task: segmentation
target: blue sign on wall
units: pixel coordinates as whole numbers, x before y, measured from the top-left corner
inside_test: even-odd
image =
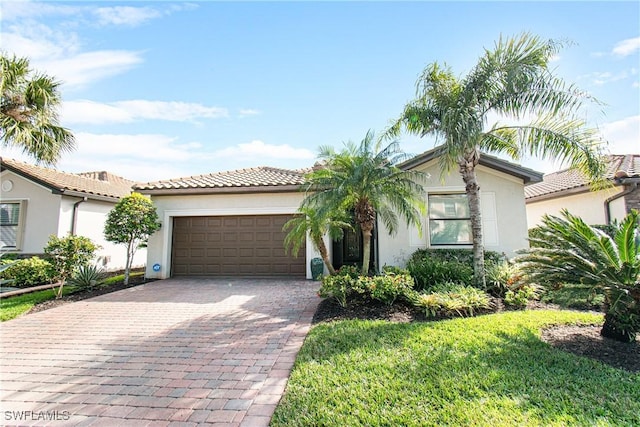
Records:
[[[160,271],[161,267],[161,265],[157,263],[155,264],[154,264],[152,268],[154,269],[152,270],[156,272]]]

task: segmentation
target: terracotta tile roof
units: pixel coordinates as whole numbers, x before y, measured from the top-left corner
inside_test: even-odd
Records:
[[[235,170],[188,177],[146,183],[136,185],[135,189],[144,192],[150,190],[206,190],[242,188],[300,186],[304,181],[304,175],[309,171],[308,169],[294,170],[282,169],[262,166],[262,167]]]
[[[46,187],[57,193],[67,194],[72,193],[79,193],[82,195],[114,199],[118,199],[131,193],[134,182],[105,171],[95,172],[73,173],[67,173],[6,158],[0,158],[0,162],[2,170],[6,169]]]
[[[590,181],[580,173],[574,170],[565,169],[560,171],[544,175],[542,182],[536,183],[525,187],[525,199],[531,199],[544,196],[558,195],[559,196],[568,191],[576,191],[581,188],[588,189]],[[605,175],[605,178],[613,181],[617,174],[621,174],[631,178],[640,178],[640,154],[629,154],[627,155],[611,155],[606,158],[607,167]]]

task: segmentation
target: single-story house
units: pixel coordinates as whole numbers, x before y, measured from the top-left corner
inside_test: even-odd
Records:
[[[126,248],[122,245],[116,245],[105,240],[103,233],[107,214],[121,198],[131,193],[134,182],[107,172],[67,173],[6,158],[0,158],[0,244],[4,251],[15,252],[22,256],[41,255],[51,235],[62,237],[70,234],[88,237],[102,248],[97,253],[101,264],[106,270],[117,270],[124,268],[126,259]],[[140,249],[136,255],[132,266],[143,266],[146,261],[146,250]]]
[[[601,225],[608,224],[615,220],[620,221],[632,209],[640,210],[640,154],[629,154],[627,155],[611,155],[606,157],[607,170],[604,177],[612,184],[610,187],[595,191],[591,190],[591,182],[580,173],[574,170],[563,170],[545,175],[542,182],[536,183],[525,187],[525,196],[528,228],[532,228],[540,224],[542,217],[546,214],[558,216],[562,209],[566,209],[573,214],[579,216],[589,224],[594,225]]]
[[[311,278],[310,260],[318,255],[309,240],[298,258],[285,253],[283,241],[286,234],[281,230],[284,223],[294,215],[305,196],[300,190],[306,170],[290,170],[268,167],[259,167],[135,185],[134,190],[150,196],[156,206],[162,223],[161,229],[149,238],[146,277],[154,278],[207,275],[230,276],[286,276]],[[432,175],[424,194],[429,207],[421,235],[416,228],[403,227],[395,236],[389,236],[381,223],[373,238],[374,265],[403,265],[410,254],[420,248],[471,248],[469,212],[461,176],[455,170],[441,182],[437,148],[407,161],[402,167],[424,171]],[[542,174],[495,157],[482,155],[477,171],[480,183],[485,244],[487,249],[513,255],[516,250],[526,247],[527,229],[524,199],[524,185],[541,180]],[[362,261],[360,233],[347,233],[340,242],[327,242],[335,266]]]

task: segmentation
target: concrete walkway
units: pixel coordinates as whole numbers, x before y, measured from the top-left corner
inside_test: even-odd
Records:
[[[76,426],[185,426],[206,425],[267,426],[284,390],[297,353],[307,333],[319,299],[316,295],[319,282],[304,281],[237,279],[168,279],[65,305],[5,322],[0,325],[0,425]]]

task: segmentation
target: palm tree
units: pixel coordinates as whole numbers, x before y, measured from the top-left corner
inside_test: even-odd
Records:
[[[60,157],[62,153],[73,150],[75,146],[75,140],[70,131],[58,125],[57,107],[60,103],[60,96],[58,91],[59,83],[54,81],[51,77],[33,72],[29,67],[29,62],[27,58],[8,57],[3,53],[0,57],[0,90],[1,94],[0,107],[0,125],[2,146],[13,146],[18,147],[38,161],[47,164],[55,164]]]
[[[544,285],[553,285],[567,283],[581,283],[604,293],[606,309],[605,320],[601,333],[604,336],[627,342],[633,341],[636,333],[640,331],[640,225],[638,221],[638,212],[634,210],[618,225],[611,236],[603,231],[588,225],[581,219],[564,210],[561,217],[545,216],[535,235],[530,238],[531,247],[518,258],[518,263],[528,281]]]
[[[283,231],[289,231],[284,241],[285,248],[291,248],[293,255],[296,256],[306,240],[307,232],[314,245],[315,249],[319,251],[322,259],[328,270],[331,275],[335,274],[335,270],[329,257],[329,254],[323,239],[326,233],[331,239],[340,239],[343,235],[343,230],[347,228],[353,228],[350,224],[341,218],[345,215],[338,212],[329,212],[329,216],[324,216],[327,212],[322,212],[309,206],[301,206],[298,210],[298,214],[293,218],[283,225]]]
[[[387,137],[397,137],[403,129],[420,137],[431,135],[442,140],[440,164],[443,177],[457,166],[464,183],[470,210],[474,257],[474,282],[484,289],[484,262],[480,202],[480,187],[475,170],[482,152],[505,154],[517,160],[526,155],[555,159],[565,162],[596,180],[602,175],[604,168],[600,153],[601,140],[595,130],[586,128],[585,122],[575,117],[586,100],[595,101],[572,85],[566,84],[549,71],[549,63],[562,45],[554,41],[545,41],[526,33],[514,38],[498,41],[492,51],[487,50],[467,76],[462,78],[455,77],[450,68],[433,63],[426,67],[417,83],[417,98],[405,106],[402,114],[385,133]],[[488,129],[488,120],[492,115],[506,116],[521,120],[528,116],[536,118],[528,125],[494,125]]]
[[[321,147],[318,155],[322,165],[307,175],[305,189],[309,194],[302,203],[302,207],[314,207],[321,216],[328,215],[332,212],[353,212],[355,222],[361,230],[364,252],[362,270],[363,275],[369,274],[371,238],[378,216],[381,219],[390,233],[395,233],[398,223],[399,214],[408,223],[420,227],[421,215],[424,211],[423,190],[421,183],[426,175],[416,171],[405,171],[395,165],[408,157],[400,149],[398,141],[394,141],[382,149],[380,141],[374,141],[374,133],[369,131],[359,145],[349,142],[341,152],[337,152],[331,147]]]

